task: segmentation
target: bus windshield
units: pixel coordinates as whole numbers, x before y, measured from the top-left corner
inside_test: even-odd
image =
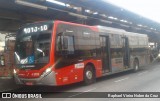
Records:
[[[51,42],[51,38],[53,23],[49,25],[50,24],[43,23],[45,24],[32,24],[28,26],[21,29],[20,30],[17,34],[16,40],[15,55],[15,60],[17,65],[19,65],[16,67],[23,68],[38,68],[42,67],[48,63],[49,63],[50,49]]]

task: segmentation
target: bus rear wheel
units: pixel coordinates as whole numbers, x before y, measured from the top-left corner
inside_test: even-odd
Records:
[[[134,70],[135,72],[139,70],[139,64],[138,59],[135,59],[133,64],[134,68]]]
[[[84,71],[84,84],[87,85],[94,83],[96,80],[95,73],[93,67],[91,65],[87,65]]]

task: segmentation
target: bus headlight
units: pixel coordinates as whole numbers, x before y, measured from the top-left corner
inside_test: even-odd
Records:
[[[49,74],[50,73],[51,73],[53,66],[48,67],[44,72],[43,72],[41,76],[45,76]]]
[[[13,73],[16,74],[17,74],[17,72],[14,68]]]
[[[45,73],[51,72],[52,68],[47,68],[45,72],[47,72]]]

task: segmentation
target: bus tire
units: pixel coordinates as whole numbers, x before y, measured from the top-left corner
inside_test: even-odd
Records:
[[[87,65],[84,70],[84,83],[85,85],[89,85],[95,82],[96,80],[95,72],[93,67],[91,65]]]
[[[133,63],[134,70],[133,68],[134,72],[135,72],[139,70],[139,63],[138,59],[135,59]]]

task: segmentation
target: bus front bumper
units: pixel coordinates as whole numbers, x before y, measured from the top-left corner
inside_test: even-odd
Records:
[[[38,78],[31,79],[25,78],[19,78],[18,75],[14,74],[14,77],[16,84],[29,85],[41,85],[56,86],[57,85],[56,82],[55,72],[53,71],[47,75],[43,76],[41,76]]]

